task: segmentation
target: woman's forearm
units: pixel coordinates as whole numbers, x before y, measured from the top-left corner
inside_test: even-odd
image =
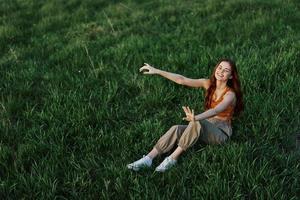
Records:
[[[234,93],[232,93],[230,94],[225,96],[221,103],[219,103],[216,107],[209,109],[206,111],[200,114],[195,116],[194,119],[197,121],[209,118],[214,116],[217,115],[225,110],[228,106],[232,105],[233,102],[235,97]]]
[[[198,121],[206,119],[214,116],[218,114],[216,110],[214,109],[210,109],[202,113],[197,115],[194,117],[196,122],[197,121]]]
[[[177,84],[181,84],[184,78],[184,76],[182,76],[182,75],[169,72],[168,72],[161,70],[157,69],[156,74],[160,75],[168,79],[177,83]]]

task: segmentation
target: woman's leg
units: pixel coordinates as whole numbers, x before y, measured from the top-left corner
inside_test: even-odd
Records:
[[[221,144],[225,143],[228,139],[228,137],[219,127],[224,125],[222,125],[209,122],[211,121],[205,120],[201,120],[201,122],[200,122],[202,127],[201,132],[199,139],[201,141],[207,144]]]
[[[166,158],[164,160],[154,171],[163,172],[169,169],[176,164],[178,158],[187,148],[191,146],[198,140],[200,133],[201,126],[199,122],[190,122],[181,135],[181,136],[179,139],[178,146],[174,152],[169,156]]]
[[[186,149],[190,147],[198,141],[196,140],[200,140],[208,144],[220,144],[226,141],[227,140],[227,136],[223,133],[224,132],[215,125],[217,124],[214,124],[206,120],[200,120],[202,121],[190,122],[189,124],[182,134],[178,143],[178,146],[175,151],[160,164],[156,169],[156,171],[163,172],[169,169],[176,164],[178,158]]]
[[[193,145],[198,139],[198,138],[202,141],[208,144],[220,144],[225,142],[228,138],[216,125],[206,120],[201,120],[203,121],[199,122],[201,124],[194,124],[190,126],[190,123],[189,125],[182,135],[178,146],[175,150],[170,156],[175,160],[177,160],[180,155],[181,154],[189,147]]]
[[[165,153],[171,150],[178,141],[180,140],[181,136],[188,126],[186,125],[174,125],[160,138],[152,150],[148,155],[153,158],[154,158],[158,155]]]
[[[128,168],[137,171],[144,167],[150,167],[152,163],[152,159],[153,159],[158,155],[169,151],[179,139],[181,135],[184,131],[187,126],[188,125],[176,125],[174,126],[173,126],[159,139],[157,143],[154,147],[148,154],[148,155],[134,162],[127,165]]]
[[[177,160],[178,160],[178,157],[185,151],[179,146],[173,151],[174,152],[170,155],[172,159]]]
[[[226,135],[214,124],[206,120],[201,120],[203,121],[190,122],[188,126],[185,128],[183,133],[182,133],[178,143],[178,146],[172,154],[170,155],[172,159],[177,160],[180,155],[188,148],[195,144],[197,141],[199,139],[207,144],[219,144],[223,143],[228,139]],[[158,153],[154,148],[151,152],[154,156],[155,157]]]
[[[160,153],[155,149],[157,148],[154,148],[146,155],[152,159],[153,159]]]
[[[196,122],[190,122],[188,125],[188,126],[182,134],[182,135],[178,143],[178,147],[175,150],[170,156],[173,158],[171,159],[177,160],[180,155],[188,148],[194,145],[197,141],[200,135],[201,125],[198,121],[194,121]]]

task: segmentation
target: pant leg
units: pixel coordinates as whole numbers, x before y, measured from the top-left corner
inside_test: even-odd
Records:
[[[178,146],[185,150],[190,147],[194,145],[197,141],[200,135],[201,127],[201,125],[199,121],[194,121],[196,122],[189,122],[188,126],[187,127],[182,134],[178,143]]]
[[[160,154],[165,153],[169,151],[173,148],[175,144],[177,144],[182,135],[183,131],[189,126],[185,125],[174,125],[160,138],[154,147],[158,152]]]
[[[169,129],[167,133],[162,136],[154,147],[155,147],[159,154],[169,152],[176,143],[184,150],[192,146],[199,140],[207,144],[219,144],[223,143],[228,139],[221,129],[216,126],[216,125],[212,123],[207,120],[202,120],[200,121],[191,122],[187,125],[177,125],[173,126]]]
[[[200,123],[202,128],[201,128],[199,140],[207,144],[221,144],[225,142],[228,138],[225,134],[217,125],[212,123],[207,120],[201,120]]]

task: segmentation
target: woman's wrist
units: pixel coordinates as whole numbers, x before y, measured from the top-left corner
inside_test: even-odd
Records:
[[[201,117],[199,119],[199,115],[195,115],[194,118],[195,121],[199,121]]]
[[[154,74],[161,75],[161,70],[154,68],[153,72],[154,70]]]

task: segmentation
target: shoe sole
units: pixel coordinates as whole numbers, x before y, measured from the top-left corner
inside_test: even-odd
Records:
[[[131,166],[127,166],[127,168],[135,171],[138,171],[142,169],[151,168],[148,166],[142,166],[138,168],[138,167]]]
[[[128,169],[136,171],[139,171],[140,168],[137,168],[133,166],[127,166]]]

